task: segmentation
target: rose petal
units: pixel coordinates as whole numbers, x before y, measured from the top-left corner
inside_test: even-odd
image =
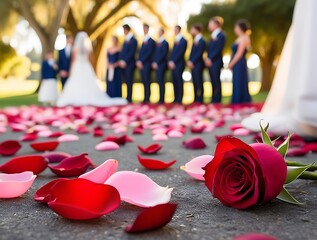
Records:
[[[8,140],[1,143],[0,144],[0,155],[6,156],[10,156],[16,154],[14,153],[18,152],[21,147],[21,145],[18,141],[12,140]]]
[[[234,136],[247,136],[251,134],[251,131],[249,129],[243,128],[239,128],[233,131],[233,133]]]
[[[62,161],[63,159],[71,157],[71,155],[67,153],[63,152],[50,152],[42,154],[43,157],[47,159],[49,163],[58,163]]]
[[[37,155],[30,155],[28,156],[22,156],[16,157],[8,161],[2,165],[0,167],[0,171],[4,172],[5,173],[20,173],[26,171],[31,171],[35,174],[38,174],[45,170],[47,166],[48,161],[44,157]]]
[[[54,138],[59,137],[64,135],[64,133],[62,132],[53,132],[47,137],[50,138]]]
[[[23,141],[35,141],[37,138],[37,134],[35,133],[29,133],[27,134],[26,134],[20,137],[20,140]]]
[[[55,166],[50,165],[48,166],[51,170],[53,172],[57,175],[63,177],[67,177],[78,176],[86,172],[86,170],[90,167],[94,166],[94,165],[91,160],[87,157],[88,153],[84,153],[79,155],[63,159],[58,165],[53,165]]]
[[[58,137],[57,141],[60,142],[70,142],[77,141],[79,140],[79,136],[72,134],[65,134],[63,135],[59,137]]]
[[[172,188],[164,187],[160,186],[147,176],[143,174],[135,172],[129,171],[120,171],[113,174],[105,183],[111,185],[116,188],[119,192],[122,200],[129,203],[142,207],[151,207],[159,204],[163,204],[169,202],[171,197]]]
[[[160,160],[147,158],[144,158],[138,155],[138,157],[137,155],[139,161],[142,166],[148,169],[155,170],[161,170],[169,168],[171,166],[176,163],[176,160],[172,160],[168,162],[164,162]]]
[[[148,231],[160,228],[164,226],[170,222],[176,210],[177,206],[177,204],[171,203],[165,203],[167,204],[162,204],[152,207],[143,210],[136,218],[133,223],[125,228],[125,231],[129,233],[136,233],[141,232]]]
[[[82,134],[86,134],[90,132],[89,128],[88,128],[84,126],[79,126],[76,130],[77,133]]]
[[[40,202],[44,203],[48,203],[50,200],[50,192],[52,187],[57,183],[61,181],[70,180],[66,178],[57,178],[59,179],[55,179],[42,186],[42,187],[37,190],[34,196],[34,200]]]
[[[92,219],[100,217],[117,209],[120,205],[120,196],[117,190],[113,187],[108,185],[102,184],[98,184],[85,179],[75,179],[71,180],[65,181],[60,181],[53,186],[50,191],[50,200],[48,203],[49,207],[55,212],[61,216],[65,218],[77,220],[83,220]]]
[[[311,152],[316,153],[317,151],[317,143],[308,143],[303,146],[303,150],[307,152]]]
[[[205,172],[206,171],[202,169],[210,162],[212,161],[213,157],[214,156],[208,155],[203,155],[192,159],[192,160],[186,163],[185,166],[181,166],[181,169],[194,178],[198,180],[205,181],[204,176]]]
[[[116,150],[120,148],[120,147],[117,143],[110,141],[105,141],[100,143],[95,146],[95,150],[99,151],[103,151]]]
[[[6,174],[4,173],[0,174],[0,190],[1,188],[0,194],[0,198],[13,198],[21,196],[23,194],[30,188],[36,177],[31,171],[25,171],[25,172],[14,174]]]
[[[167,135],[169,136],[167,137],[175,138],[179,138],[183,137],[184,134],[180,131],[176,130],[172,130],[170,131],[169,131]]]
[[[304,156],[308,154],[308,151],[306,149],[300,148],[292,148],[288,149],[286,156],[289,157],[295,157]]]
[[[52,131],[50,130],[41,130],[43,131],[39,131],[37,135],[40,137],[49,137],[52,133]]]
[[[147,154],[154,154],[158,152],[162,147],[162,145],[158,144],[153,144],[146,147],[143,147],[139,145],[138,144],[138,148],[142,153]]]
[[[132,134],[136,135],[140,135],[144,133],[144,132],[143,128],[139,127],[135,127],[132,132]]]
[[[248,234],[244,234],[233,238],[233,240],[276,240],[278,239],[274,237],[269,235],[257,233],[246,233]]]
[[[238,129],[243,128],[243,125],[240,123],[236,123],[229,126],[229,128],[230,130],[234,132],[234,131]]]
[[[155,134],[152,138],[153,141],[164,141],[168,140],[168,136],[167,135],[162,133],[157,133],[159,134]]]
[[[196,134],[202,133],[204,131],[205,127],[204,125],[200,126],[193,126],[191,129],[191,133]]]
[[[35,150],[39,152],[49,151],[53,151],[54,150],[58,147],[59,143],[58,141],[50,141],[46,142],[39,142],[31,143],[30,146]]]
[[[127,141],[127,135],[123,135],[119,137],[112,135],[107,136],[109,137],[104,138],[103,142],[104,141],[108,142],[106,141],[114,142],[120,145],[124,145]]]
[[[110,160],[106,160],[104,163],[92,170],[79,176],[79,178],[83,178],[91,181],[97,183],[105,183],[106,180],[117,171],[118,165],[118,161],[113,159],[108,159]]]
[[[93,136],[96,137],[100,137],[104,135],[103,129],[100,127],[95,127],[93,131]]]
[[[203,140],[201,138],[197,137],[193,137],[193,138],[188,139],[184,141],[183,142],[183,146],[188,149],[202,149],[207,147],[207,146]]]

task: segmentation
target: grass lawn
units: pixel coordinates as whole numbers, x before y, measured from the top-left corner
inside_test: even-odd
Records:
[[[14,91],[10,95],[0,98],[0,108],[11,106],[19,106],[24,105],[39,104],[37,100],[37,94],[27,94],[14,96]],[[267,92],[262,92],[258,93],[260,86],[260,84],[256,82],[250,82],[250,91],[254,102],[264,102],[267,96]],[[192,102],[193,100],[192,84],[188,83],[185,83],[184,88],[184,103],[188,104]],[[232,87],[231,88],[231,83],[223,83],[223,103],[226,104],[230,103]],[[135,102],[141,102],[143,95],[143,88],[141,83],[135,83],[134,86],[134,94],[133,98]],[[151,86],[152,91],[151,102],[157,102],[159,97],[158,85],[154,82]],[[170,103],[173,99],[173,89],[171,83],[166,83],[166,101]],[[210,83],[205,81],[205,95],[204,102],[206,103],[210,102],[211,90]],[[127,92],[126,91],[126,87],[127,86],[123,85],[123,93]]]

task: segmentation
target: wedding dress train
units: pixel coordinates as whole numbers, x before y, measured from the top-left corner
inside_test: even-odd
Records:
[[[274,79],[272,87],[261,112],[252,115],[241,122],[244,126],[254,131],[259,131],[259,121],[262,119],[270,124],[270,130],[275,133],[282,134],[289,132],[297,132],[298,134],[316,136],[317,132],[317,69],[316,65],[317,47],[317,17],[316,13],[317,9],[317,0],[297,0],[294,12],[293,21],[283,48],[280,60]]]

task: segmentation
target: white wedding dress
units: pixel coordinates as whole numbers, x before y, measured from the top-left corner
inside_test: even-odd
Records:
[[[127,104],[127,100],[120,98],[111,98],[105,93],[100,89],[98,82],[99,81],[89,60],[89,56],[92,50],[92,45],[87,33],[83,32],[79,32],[76,36],[74,45],[75,57],[71,66],[70,75],[60,96],[57,102],[57,106],[61,106],[60,107],[69,105],[76,106],[82,106],[86,105],[97,106],[105,106],[122,105]]]
[[[297,0],[294,11],[293,21],[286,40],[284,46],[274,79],[272,87],[261,112],[252,115],[241,122],[244,126],[254,131],[259,131],[259,121],[262,119],[270,124],[270,130],[275,133],[282,134],[289,132],[296,132],[299,134],[316,136],[315,132],[317,127],[317,67],[316,63],[317,51],[317,0]],[[302,126],[309,126],[313,131],[307,131],[307,127]]]

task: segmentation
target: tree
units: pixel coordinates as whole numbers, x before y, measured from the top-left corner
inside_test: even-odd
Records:
[[[206,28],[210,17],[218,15],[224,17],[225,21],[224,29],[227,34],[229,43],[233,42],[235,38],[233,32],[233,28],[235,21],[241,18],[246,18],[251,22],[252,28],[252,51],[260,56],[262,71],[262,84],[261,91],[268,91],[271,86],[275,69],[274,63],[278,58],[281,51],[291,23],[295,1],[296,0],[290,0],[286,1],[282,0],[277,0],[273,1],[269,0],[237,0],[228,3],[218,4],[209,4],[203,5],[201,12],[195,16],[191,16],[188,22],[189,26],[196,22],[202,23]],[[229,46],[227,43],[227,49]]]

